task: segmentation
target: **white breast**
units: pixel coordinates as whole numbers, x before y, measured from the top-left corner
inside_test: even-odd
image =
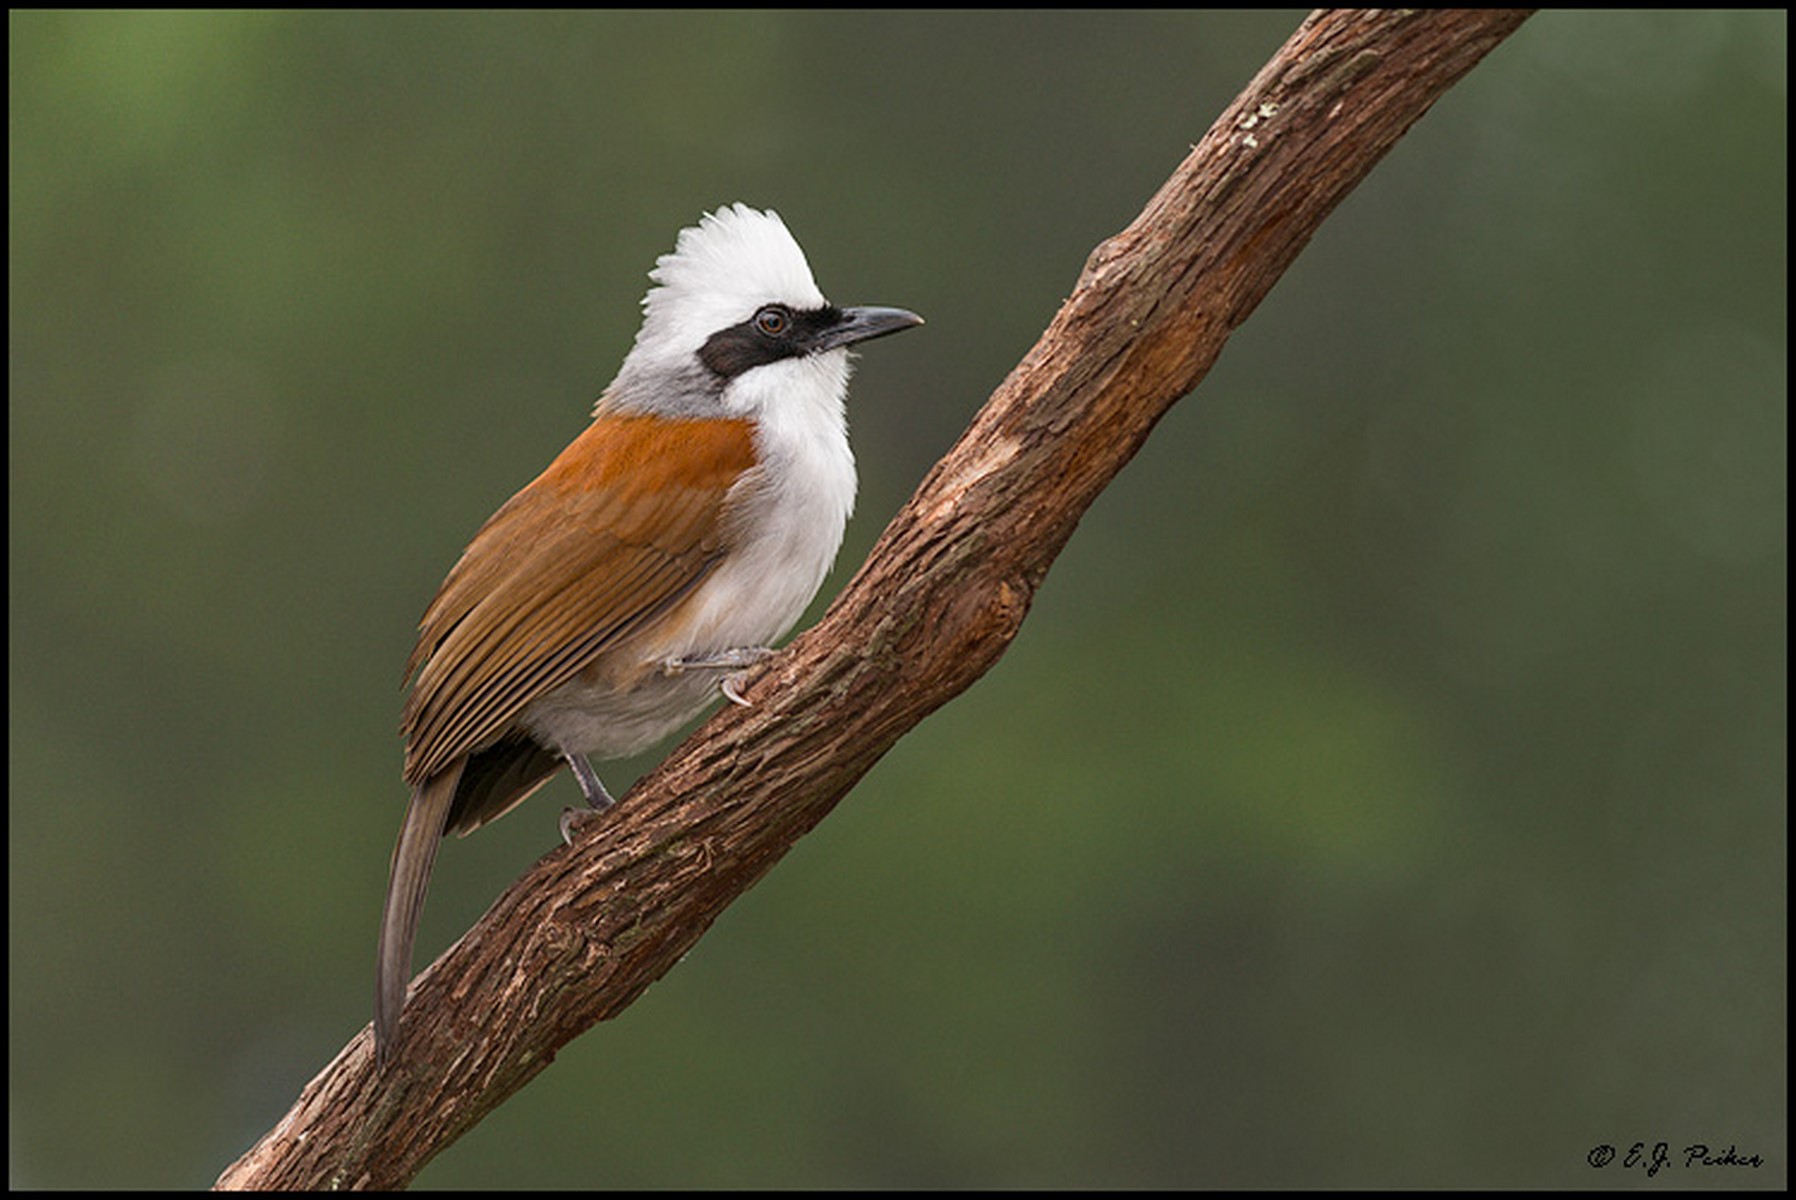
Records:
[[[730,412],[753,418],[758,466],[738,485],[731,554],[704,584],[679,654],[772,644],[790,630],[818,591],[835,560],[855,498],[856,478],[843,407],[849,370],[846,350],[773,364],[747,373],[726,390],[723,403]]]

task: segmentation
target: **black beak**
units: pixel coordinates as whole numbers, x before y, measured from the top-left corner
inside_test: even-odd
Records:
[[[841,309],[839,319],[827,328],[818,333],[810,349],[814,353],[861,342],[924,324],[923,318],[909,311],[896,308],[864,306]]]

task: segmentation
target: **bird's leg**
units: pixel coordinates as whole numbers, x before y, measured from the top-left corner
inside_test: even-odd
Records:
[[[566,753],[564,757],[572,771],[588,805],[596,811],[602,811],[614,805],[615,801],[607,791],[587,758],[580,753]]]
[[[724,670],[739,670],[758,664],[776,653],[772,648],[761,646],[733,648],[706,653],[665,659],[661,664],[663,673],[671,676],[680,674],[688,670],[715,669]]]
[[[727,672],[719,681],[719,690],[727,700],[742,707],[751,707],[750,703],[742,696],[740,688],[746,683],[747,669],[764,661],[776,652],[771,648],[759,646],[733,648],[702,654],[667,659],[662,662],[662,672],[670,677],[691,670],[721,670]]]
[[[614,805],[615,801],[610,795],[587,758],[583,754],[567,752],[563,756],[578,783],[587,804],[594,813],[605,811]],[[558,825],[565,844],[572,845],[572,831],[580,819],[593,814],[584,814],[574,808],[564,808]]]

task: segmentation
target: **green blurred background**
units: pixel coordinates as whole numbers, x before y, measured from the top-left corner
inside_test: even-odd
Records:
[[[1675,1186],[1786,1181],[1786,23],[1783,14],[1539,15],[1444,98],[1350,199],[1081,525],[1004,662],[896,747],[843,805],[622,1018],[598,1029],[420,1176],[433,1187],[1630,1184],[1645,1173],[1585,1164],[1593,1145],[1693,1141],[1765,1156],[1763,1168],[1671,1169]],[[739,198],[783,213],[832,299],[914,307],[928,328],[867,349],[850,404],[863,496],[822,611],[898,506],[1055,312],[1093,245],[1126,224],[1302,14],[738,14],[10,14],[10,1172],[13,1185],[190,1187],[210,1183],[370,1016],[375,921],[400,812],[398,682],[419,613],[472,530],[576,433],[633,337],[647,269],[700,212]],[[429,961],[555,838],[568,782],[440,858],[418,960]],[[654,760],[612,765],[617,789]]]

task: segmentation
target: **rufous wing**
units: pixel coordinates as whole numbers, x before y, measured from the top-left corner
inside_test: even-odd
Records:
[[[652,617],[675,605],[695,588],[726,550],[729,533],[725,498],[756,462],[750,425],[737,420],[688,420],[602,414],[540,476],[506,503],[477,533],[420,621],[420,637],[406,669],[413,682],[401,722],[407,742],[405,778],[416,787],[464,756],[503,735],[530,701],[564,684]]]

